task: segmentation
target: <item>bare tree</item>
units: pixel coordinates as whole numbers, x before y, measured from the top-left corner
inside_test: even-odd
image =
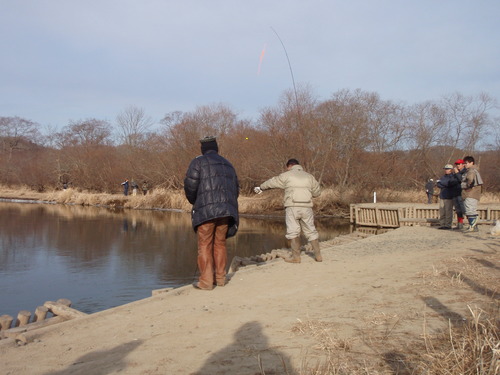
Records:
[[[200,106],[191,112],[174,112],[167,114],[161,122],[163,126],[161,135],[164,148],[162,154],[164,166],[162,186],[171,187],[178,187],[182,186],[184,175],[191,159],[200,153],[200,148],[198,140],[204,136],[211,135],[217,136],[221,153],[225,152],[225,139],[234,129],[240,122],[236,114],[227,106],[223,104],[212,104],[214,105]]]
[[[368,129],[370,136],[370,143],[369,150],[379,153],[398,150],[404,147],[403,142],[408,136],[408,129],[409,129],[407,112],[406,108],[402,105],[395,104],[389,101],[381,101],[377,93],[369,93],[366,98],[368,122]]]
[[[147,116],[143,108],[141,108],[134,106],[129,106],[119,114],[116,116],[116,122],[118,126],[120,138],[123,144],[130,146],[137,147],[143,141],[146,134],[154,123],[151,117]]]
[[[285,91],[276,105],[262,110],[257,123],[242,119],[226,104],[201,105],[190,112],[169,112],[160,123],[164,126],[157,131],[148,131],[151,121],[140,108],[130,107],[119,115],[121,144],[114,146],[111,123],[93,118],[71,122],[60,130],[46,128],[44,138],[37,123],[17,117],[0,117],[0,183],[25,184],[38,188],[70,182],[75,187],[97,191],[117,191],[123,178],[146,180],[156,187],[181,188],[188,164],[200,151],[199,138],[208,135],[217,136],[221,153],[233,163],[244,191],[249,192],[255,184],[282,171],[287,158],[295,157],[324,185],[354,188],[361,200],[368,198],[372,188],[386,187],[398,189],[422,185],[423,179],[440,174],[443,164],[469,153],[478,158],[486,189],[498,189],[500,185],[498,162],[500,118],[492,118],[497,102],[485,94],[470,97],[455,93],[436,101],[420,103],[410,106],[381,100],[378,94],[359,90],[340,90],[324,101],[319,101],[307,85],[295,90]]]
[[[411,107],[410,130],[411,139],[409,143],[410,149],[415,149],[416,153],[416,158],[419,162],[420,169],[430,176],[434,176],[440,168],[431,161],[430,152],[432,148],[446,143],[448,138],[448,131],[446,117],[446,113],[442,106],[434,102],[428,101]]]
[[[319,113],[320,112],[324,143],[326,147],[324,150],[329,157],[324,160],[323,173],[334,158],[336,166],[334,170],[336,183],[342,186],[346,186],[349,182],[351,175],[353,171],[352,164],[358,154],[368,148],[370,141],[368,125],[367,104],[370,95],[357,89],[353,93],[349,90],[340,90],[332,96],[332,99],[322,103],[318,108]]]
[[[277,106],[263,109],[258,120],[258,128],[269,135],[266,141],[262,144],[261,151],[264,160],[256,166],[261,170],[261,174],[265,177],[273,175],[282,169],[286,161],[291,158],[297,158],[311,173],[316,174],[317,166],[320,158],[317,147],[318,137],[315,108],[318,102],[308,86],[302,85],[296,90],[286,90],[282,95]]]
[[[496,101],[488,95],[484,93],[474,96],[465,96],[459,93],[454,93],[443,97],[442,101],[446,114],[448,128],[447,132],[449,136],[449,146],[456,148],[458,147],[462,149],[468,154],[472,154],[476,152],[476,147],[481,138],[482,133],[488,125],[492,123],[488,112],[496,106]]]
[[[38,129],[39,125],[32,121],[23,118],[17,117],[0,117],[0,135],[2,150],[9,152],[9,160],[12,156],[12,152],[16,149],[20,149],[24,143],[25,147],[29,143],[37,143],[37,140],[40,139],[40,133]]]
[[[115,158],[116,149],[112,147],[111,131],[111,125],[106,121],[91,118],[85,120],[73,121],[62,129],[62,131],[56,134],[56,142],[60,152],[55,157],[55,172],[58,176],[58,180],[62,183],[70,182],[76,186],[93,190],[99,190],[109,186],[107,180],[111,174],[102,175],[102,172],[108,168],[109,160]]]
[[[112,143],[111,136],[111,125],[105,120],[91,119],[70,122],[70,124],[64,127],[61,132],[57,134],[58,138],[57,144],[60,148],[74,146],[84,146],[88,147],[105,145],[109,145]]]

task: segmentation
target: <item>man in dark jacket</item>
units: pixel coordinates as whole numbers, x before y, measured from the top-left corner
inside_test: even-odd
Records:
[[[427,198],[428,199],[427,204],[432,204],[434,191],[434,183],[433,179],[429,179],[425,186]]]
[[[440,189],[439,212],[440,210],[440,226],[438,229],[450,230],[452,226],[453,214],[453,198],[460,194],[460,187],[459,183],[455,177],[452,173],[454,167],[450,164],[446,164],[444,167],[445,174],[438,180],[437,185]]]
[[[189,166],[184,182],[184,189],[187,198],[192,205],[192,224],[198,238],[198,265],[200,273],[199,281],[193,284],[196,289],[210,290],[215,286],[224,286],[226,281],[226,266],[227,262],[226,239],[236,234],[239,224],[238,205],[239,185],[235,169],[228,160],[218,154],[218,146],[215,137],[206,137],[200,140],[202,155],[193,159]]]
[[[126,180],[120,184],[123,186],[124,191],[124,195],[126,196],[128,195],[129,185],[129,181],[128,179],[124,179]]]

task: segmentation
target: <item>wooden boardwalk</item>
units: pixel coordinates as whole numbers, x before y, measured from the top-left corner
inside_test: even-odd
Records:
[[[359,226],[367,226],[385,228],[396,228],[401,226],[424,225],[431,225],[439,222],[439,204],[433,204],[394,203],[360,203],[360,204],[350,204],[350,222]],[[479,220],[478,224],[493,224],[496,220],[500,220],[500,204],[480,204],[478,208]],[[454,224],[456,221],[456,215],[454,215]]]

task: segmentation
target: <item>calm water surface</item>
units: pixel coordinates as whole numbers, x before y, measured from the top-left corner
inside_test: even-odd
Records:
[[[196,237],[191,227],[190,214],[178,212],[139,210],[112,210],[104,208],[41,204],[0,202],[0,315],[7,314],[15,317],[20,310],[28,310],[32,312],[46,301],[66,298],[72,300],[74,308],[89,313],[95,312],[150,296],[153,289],[176,287],[193,282],[197,271],[196,260],[197,250]],[[240,218],[240,231],[235,237],[228,240],[228,263],[235,256],[245,257],[269,252],[270,250],[286,246],[284,219],[268,219]],[[317,223],[321,242],[349,232],[348,221],[337,219],[319,219]]]

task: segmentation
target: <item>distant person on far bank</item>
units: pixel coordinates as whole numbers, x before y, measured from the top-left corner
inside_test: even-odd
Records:
[[[197,289],[212,290],[214,285],[224,286],[226,282],[226,268],[227,260],[226,239],[235,235],[238,229],[239,221],[238,207],[239,185],[235,169],[229,161],[218,154],[218,145],[215,137],[206,137],[200,140],[202,155],[192,160],[187,171],[184,183],[185,196],[192,205],[192,225],[197,235],[198,243],[198,255],[197,262],[200,273],[199,280],[192,285]]]
[[[131,184],[132,188],[132,195],[135,196],[137,195],[138,190],[139,186],[138,185],[135,181],[136,180],[132,180]]]
[[[120,184],[122,185],[124,190],[123,191],[124,195],[127,196],[128,196],[129,185],[129,181],[128,179],[124,179],[126,180]]]
[[[452,229],[453,213],[453,200],[457,195],[461,194],[460,183],[452,174],[454,167],[450,164],[446,164],[444,167],[445,174],[437,181],[437,185],[440,189],[439,199],[439,207],[440,217],[439,222],[441,226],[437,229],[448,230]]]
[[[427,204],[431,204],[433,202],[434,186],[434,181],[431,177],[425,185],[425,187],[427,198]]]
[[[317,262],[322,262],[322,257],[320,251],[319,236],[314,223],[313,203],[312,198],[317,197],[321,194],[321,189],[317,180],[310,174],[304,171],[303,168],[296,159],[289,159],[286,164],[287,171],[264,182],[259,186],[254,188],[255,193],[260,194],[263,190],[278,188],[284,190],[284,202],[286,218],[286,225],[287,231],[285,237],[290,240],[292,251],[291,257],[284,261],[294,263],[301,263],[300,250],[301,245],[300,236],[301,230],[311,245],[314,252],[314,257]]]
[[[143,181],[143,183],[141,187],[143,194],[144,195],[146,195],[148,191],[149,187],[148,183],[146,182],[148,181]]]
[[[478,232],[477,222],[478,224],[478,214],[477,210],[482,190],[483,181],[475,164],[475,159],[471,156],[467,156],[463,159],[466,171],[462,174],[461,186],[462,190],[462,197],[464,201],[465,211],[469,224],[468,228],[464,228],[464,232]]]

